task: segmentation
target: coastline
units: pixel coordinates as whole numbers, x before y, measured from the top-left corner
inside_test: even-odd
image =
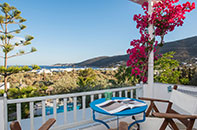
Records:
[[[40,66],[41,69],[37,70],[33,70],[30,72],[35,72],[39,74],[44,73],[60,72],[68,71],[67,72],[73,71],[84,70],[90,68],[94,69],[92,70],[97,70],[108,71],[106,70],[111,71],[113,71],[118,69],[117,67],[113,68],[105,68],[91,67],[79,67],[65,66]]]

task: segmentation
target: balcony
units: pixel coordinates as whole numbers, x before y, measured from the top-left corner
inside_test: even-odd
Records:
[[[35,130],[39,128],[46,120],[53,117],[57,120],[51,130],[64,130],[69,129],[76,130],[74,129],[87,130],[92,130],[90,129],[98,130],[102,130],[106,129],[102,124],[96,123],[92,120],[92,112],[89,107],[89,103],[98,98],[103,98],[106,91],[110,91],[113,93],[113,97],[122,97],[137,98],[142,96],[151,97],[153,96],[149,94],[149,87],[145,84],[139,84],[135,86],[117,88],[106,90],[102,90],[85,92],[68,94],[47,96],[42,97],[38,97],[19,99],[12,99],[12,100],[4,98],[5,97],[0,98],[0,113],[5,113],[0,115],[0,125],[5,127],[1,130],[9,130],[9,126],[11,118],[18,120],[24,130]],[[170,95],[167,88],[171,84],[164,84],[154,83],[154,97],[162,99],[169,99]],[[116,117],[105,116],[98,114],[97,116],[99,119],[107,121],[112,128],[116,126]],[[22,116],[23,110],[22,108],[24,103],[29,104],[29,115],[25,120]],[[192,90],[191,94],[197,96],[197,88],[193,87],[179,86],[183,91]],[[10,114],[8,107],[11,105],[15,106],[16,110],[14,113]],[[163,104],[158,104],[160,110],[164,112],[167,106]],[[120,120],[128,121],[129,116],[125,118],[121,118]],[[195,123],[195,128],[197,126]]]

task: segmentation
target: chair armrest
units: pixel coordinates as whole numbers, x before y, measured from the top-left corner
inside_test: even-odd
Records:
[[[49,128],[57,121],[55,120],[57,119],[51,118],[45,122],[39,129],[40,130],[49,130]]]
[[[160,102],[164,102],[169,103],[169,100],[158,99],[150,98],[143,97],[139,97],[140,100],[155,101]]]
[[[163,118],[170,118],[183,119],[197,119],[197,116],[189,115],[176,114],[172,113],[154,113],[152,114],[156,117]]]

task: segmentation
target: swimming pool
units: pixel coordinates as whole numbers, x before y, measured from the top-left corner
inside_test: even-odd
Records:
[[[53,107],[46,106],[46,115],[54,114],[53,113]],[[67,111],[71,111],[75,108],[74,107],[73,103],[68,103],[67,106]],[[57,113],[61,113],[64,112],[64,106],[62,105],[60,106],[58,106],[57,109]],[[77,104],[77,109],[80,109],[81,105],[82,104]]]

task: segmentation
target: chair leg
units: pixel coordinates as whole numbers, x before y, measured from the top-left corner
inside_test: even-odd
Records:
[[[171,119],[169,119],[169,122],[173,129],[174,130],[179,130],[177,126],[173,120]]]
[[[165,119],[161,126],[159,130],[165,130],[168,124],[168,119]]]
[[[192,130],[195,120],[196,119],[190,119],[189,124],[188,122],[187,130]]]
[[[156,110],[154,111],[159,113],[159,111],[154,102],[153,105],[153,109]]]
[[[150,105],[147,111],[146,112],[146,117],[148,117],[149,116],[152,109],[153,109],[153,104],[154,106],[153,101],[151,101]]]

